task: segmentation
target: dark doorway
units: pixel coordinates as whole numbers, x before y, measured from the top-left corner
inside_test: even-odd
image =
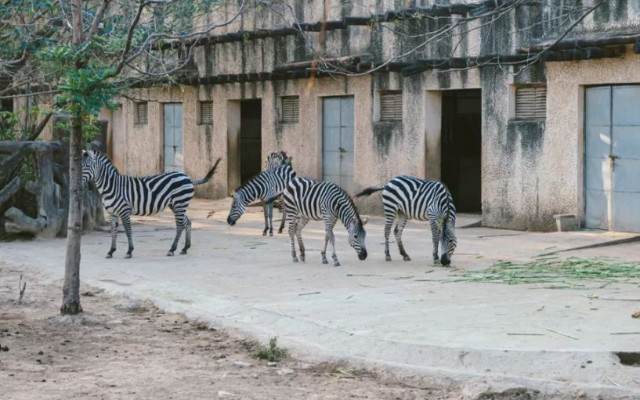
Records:
[[[261,99],[255,100],[245,100],[241,101],[240,141],[240,172],[241,184],[243,184],[252,177],[260,173],[262,165],[261,154]]]
[[[476,213],[481,212],[481,90],[456,90],[443,92],[442,101],[442,110],[441,173],[442,181],[447,185],[451,192],[458,211]]]

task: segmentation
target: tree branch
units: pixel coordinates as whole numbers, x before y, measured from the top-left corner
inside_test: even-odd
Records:
[[[103,0],[98,10],[95,15],[89,33],[88,31],[87,41],[90,42],[97,31],[102,20],[104,14],[109,5],[111,0]]]

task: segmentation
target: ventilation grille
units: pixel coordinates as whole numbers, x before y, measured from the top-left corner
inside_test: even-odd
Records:
[[[289,96],[287,97],[282,97],[282,123],[299,123],[299,96]]]
[[[200,124],[213,124],[213,102],[211,101],[204,101],[200,102]]]
[[[546,116],[546,87],[522,87],[516,89],[516,119],[544,119]]]
[[[394,91],[392,92],[381,92],[380,97],[380,121],[391,121],[402,120],[402,91]]]
[[[136,104],[136,116],[135,120],[136,124],[147,124],[148,122],[148,103],[146,102],[139,102],[137,103]]]

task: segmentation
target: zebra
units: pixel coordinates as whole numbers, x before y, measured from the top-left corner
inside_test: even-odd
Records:
[[[402,232],[406,225],[408,219],[429,220],[431,228],[433,244],[433,259],[435,264],[439,262],[444,266],[450,265],[452,256],[457,245],[457,241],[454,230],[455,226],[456,210],[450,192],[442,182],[426,180],[410,176],[396,176],[383,186],[368,188],[357,194],[356,197],[367,196],[378,191],[382,191],[382,197],[385,215],[385,261],[391,261],[389,250],[389,238],[394,219],[398,216],[398,222],[394,231],[400,254],[406,262],[411,260],[405,250],[401,240]],[[442,258],[438,258],[438,243],[442,243]]]
[[[344,190],[334,183],[322,181],[318,181],[308,178],[297,177],[290,182],[283,195],[285,208],[289,225],[289,233],[293,262],[298,262],[295,246],[294,235],[297,236],[301,261],[305,261],[305,249],[301,234],[303,228],[311,220],[323,220],[325,227],[325,240],[324,247],[321,253],[323,264],[328,264],[326,253],[328,242],[331,242],[334,266],[341,266],[335,251],[335,244],[333,228],[339,218],[349,233],[349,244],[357,252],[359,260],[365,260],[367,256],[365,241],[366,234],[364,227],[367,221],[361,220],[352,199]]]
[[[242,215],[247,205],[251,202],[259,199],[265,202],[265,227],[263,233],[265,236],[268,230],[271,237],[273,234],[273,223],[272,225],[273,203],[276,198],[280,196],[289,183],[296,175],[294,170],[289,164],[285,163],[274,169],[266,170],[257,175],[232,193],[233,200],[227,220],[228,225],[233,226]],[[283,221],[287,213],[283,212]],[[279,231],[282,232],[282,225]]]
[[[179,254],[186,254],[191,244],[191,222],[186,213],[190,201],[194,195],[194,186],[208,182],[214,174],[220,158],[216,162],[212,168],[202,180],[193,181],[183,172],[171,172],[143,177],[133,177],[120,174],[115,167],[106,156],[93,150],[83,150],[83,184],[93,180],[102,197],[102,202],[110,217],[111,246],[106,258],[111,258],[116,249],[118,218],[122,221],[128,240],[128,250],[125,258],[131,258],[134,248],[132,240],[130,215],[150,215],[160,212],[168,206],[174,213],[176,224],[176,236],[166,256],[173,256],[176,249],[183,230],[186,231],[185,245]]]
[[[292,157],[287,155],[286,151],[281,151],[277,152],[273,152],[267,156],[266,162],[267,166],[267,170],[272,170],[284,164],[292,165]],[[271,237],[273,234],[273,222],[272,220],[273,206],[270,207],[266,205],[263,208],[265,220],[265,228],[262,235],[265,236],[268,229]],[[286,215],[283,207],[278,207],[282,213],[282,217],[280,226],[278,230],[279,235],[283,231],[286,219]]]

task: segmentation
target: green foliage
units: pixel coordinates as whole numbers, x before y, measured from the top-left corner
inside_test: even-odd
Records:
[[[269,341],[269,345],[259,345],[255,353],[254,357],[261,360],[266,360],[270,362],[275,362],[279,361],[283,358],[285,354],[285,350],[278,347],[277,344],[277,337],[272,337]]]

